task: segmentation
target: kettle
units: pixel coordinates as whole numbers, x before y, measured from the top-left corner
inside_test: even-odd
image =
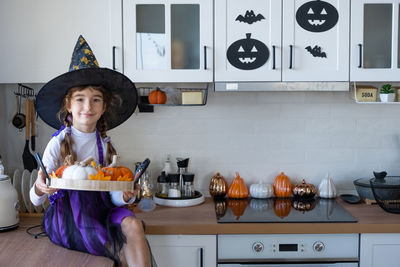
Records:
[[[7,175],[0,175],[0,231],[4,231],[13,229],[18,227],[19,223],[19,205],[18,194],[16,190],[12,185],[10,179]]]

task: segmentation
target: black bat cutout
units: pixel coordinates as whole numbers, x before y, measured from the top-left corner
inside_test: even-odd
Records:
[[[327,58],[327,56],[325,52],[321,52],[321,47],[317,45],[315,45],[312,49],[311,46],[307,46],[305,49],[312,55],[315,57]]]
[[[237,21],[242,22],[250,24],[257,22],[266,18],[261,14],[259,14],[255,15],[253,10],[248,11],[248,9],[243,17],[243,15],[236,16],[238,17],[234,20]]]

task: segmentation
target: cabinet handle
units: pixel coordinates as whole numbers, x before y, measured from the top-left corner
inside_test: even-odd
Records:
[[[276,48],[273,44],[272,48],[273,52],[273,65],[272,69],[276,69],[276,65],[275,62],[276,64],[275,59],[275,50]]]
[[[292,63],[293,49],[293,45],[290,45],[290,56],[289,69],[292,69],[293,68]]]
[[[113,46],[112,49],[112,69],[115,70],[116,70],[115,63],[115,56],[116,46]]]
[[[203,260],[203,248],[201,247],[199,251],[200,256],[199,254],[200,258],[200,267],[204,267]]]
[[[362,68],[362,44],[358,44],[359,48],[359,63],[358,68]]]
[[[207,46],[204,46],[204,70],[207,70]]]

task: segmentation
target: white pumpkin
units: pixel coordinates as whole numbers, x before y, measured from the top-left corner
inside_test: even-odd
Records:
[[[337,195],[335,186],[332,179],[331,179],[329,175],[327,175],[325,179],[322,180],[318,187],[319,195],[322,198],[335,198]]]
[[[88,162],[94,161],[92,157],[89,158],[81,162],[77,162],[73,165],[70,166],[66,168],[63,172],[62,178],[64,179],[81,180],[85,180],[89,179],[90,175],[96,175],[98,171],[96,171],[98,170],[89,164],[88,166]]]
[[[251,184],[250,189],[250,194],[252,198],[269,198],[274,196],[274,190],[272,184],[265,184],[261,182],[257,183],[259,184]]]

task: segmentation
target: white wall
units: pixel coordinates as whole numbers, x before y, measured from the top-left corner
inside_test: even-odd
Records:
[[[203,107],[155,107],[155,113],[136,113],[126,122],[109,133],[121,156],[122,164],[132,167],[134,162],[143,160],[146,156],[151,159],[150,169],[154,178],[158,175],[168,154],[177,157],[190,157],[189,170],[196,174],[195,186],[203,192],[207,192],[210,179],[216,172],[220,172],[229,182],[234,178],[234,174],[237,170],[248,184],[261,180],[271,183],[279,172],[284,171],[295,183],[304,177],[308,183],[318,184],[328,171],[341,191],[354,189],[352,181],[361,177],[371,177],[372,171],[386,170],[391,175],[400,175],[400,105],[366,105],[353,103],[347,92],[297,92],[221,93],[210,92],[207,105]],[[14,91],[16,85],[0,85],[0,121],[2,141],[0,145],[0,154],[6,158],[6,168],[8,173],[12,173],[16,168],[22,168],[22,154],[24,146],[24,131],[20,132],[12,126],[11,120],[16,111]],[[41,153],[54,131],[39,120],[37,132],[37,150]],[[29,84],[37,90],[42,86],[37,84]]]

